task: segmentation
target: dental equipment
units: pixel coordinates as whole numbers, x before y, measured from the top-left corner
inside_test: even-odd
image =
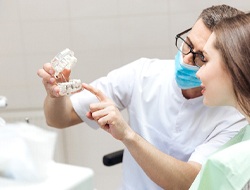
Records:
[[[74,52],[67,48],[58,54],[51,60],[51,64],[54,70],[55,70],[55,75],[54,73],[55,78],[59,79],[61,74],[62,76],[62,78],[66,81],[57,84],[60,90],[59,93],[61,96],[68,95],[81,90],[82,89],[81,80],[79,79],[72,79],[68,81],[67,81],[62,73],[64,69],[71,69],[73,65],[75,65],[77,61],[76,57],[74,56]]]
[[[3,96],[0,96],[0,108],[8,107],[7,106],[7,98]]]

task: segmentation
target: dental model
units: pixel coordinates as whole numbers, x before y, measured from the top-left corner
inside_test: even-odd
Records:
[[[59,74],[65,69],[71,69],[73,65],[75,65],[77,61],[76,57],[74,57],[74,52],[68,49],[68,48],[64,50],[56,55],[51,61],[52,66],[55,71],[54,77],[59,78]]]
[[[67,82],[66,80],[62,72],[63,72],[64,69],[71,69],[73,65],[75,65],[77,61],[76,57],[74,57],[74,52],[70,50],[67,48],[58,54],[51,60],[51,64],[55,72],[54,76],[58,79],[58,78],[62,77],[65,81],[57,84],[60,90],[59,93],[61,96],[68,95],[69,95],[82,89],[82,85],[81,80],[77,79],[72,79],[68,81]]]
[[[77,79],[74,79],[70,80],[68,81],[70,82],[58,83],[58,86],[60,90],[59,94],[62,96],[67,95],[69,95],[82,89],[82,85],[81,80]]]

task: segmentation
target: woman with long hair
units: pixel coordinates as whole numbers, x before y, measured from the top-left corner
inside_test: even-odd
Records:
[[[197,73],[197,77],[202,81],[202,93],[204,97],[203,103],[208,106],[233,106],[245,116],[248,122],[250,122],[250,14],[244,14],[229,18],[224,20],[215,26],[214,30],[204,48],[205,63],[199,70]],[[245,185],[245,189],[250,189],[249,183],[250,177],[250,153],[249,149],[250,145],[250,125],[246,125],[237,135],[224,145],[217,152],[210,156],[192,185],[190,189],[200,189],[233,190],[242,189]]]

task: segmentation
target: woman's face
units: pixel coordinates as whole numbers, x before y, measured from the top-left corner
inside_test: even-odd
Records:
[[[202,82],[201,86],[202,88],[201,94],[202,93],[204,97],[203,102],[205,105],[212,106],[221,106],[225,105],[230,106],[236,106],[235,103],[235,99],[234,95],[232,82],[231,79],[224,66],[226,63],[223,62],[220,52],[214,48],[214,44],[216,37],[214,33],[212,33],[209,38],[205,46],[204,47],[204,55],[207,62],[201,67],[197,73],[197,76]]]

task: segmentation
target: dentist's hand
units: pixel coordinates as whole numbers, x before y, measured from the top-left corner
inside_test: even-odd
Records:
[[[53,98],[60,97],[59,93],[59,89],[57,85],[58,82],[64,82],[69,80],[70,73],[71,71],[65,69],[59,77],[57,80],[54,76],[54,74],[55,72],[51,65],[51,63],[45,63],[43,66],[43,68],[38,70],[37,73],[37,75],[41,78],[48,95],[49,96]]]
[[[126,135],[130,135],[133,130],[132,130],[124,119],[121,113],[115,105],[113,101],[108,98],[99,90],[87,84],[83,83],[83,88],[89,91],[97,97],[100,102],[96,103],[90,104],[90,112],[87,113],[87,117],[90,119],[95,120],[100,126],[103,129],[109,133],[115,138],[122,141],[128,136]]]

